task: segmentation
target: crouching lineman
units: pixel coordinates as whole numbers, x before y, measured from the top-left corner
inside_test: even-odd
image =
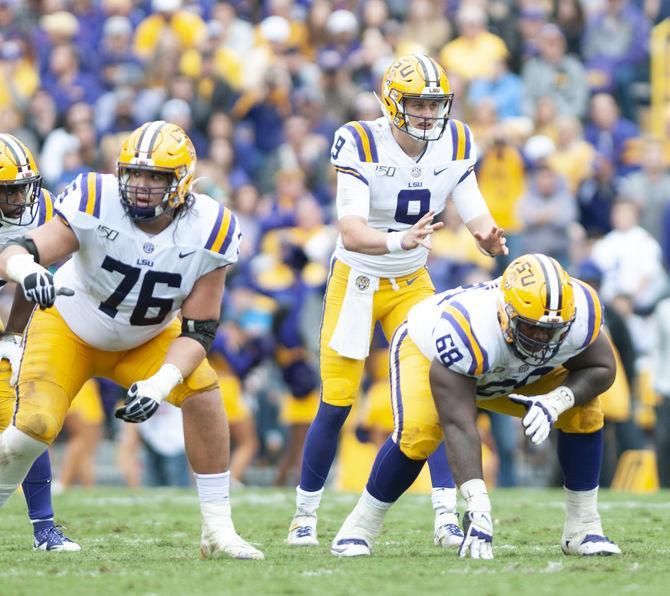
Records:
[[[39,226],[53,216],[53,202],[50,193],[41,187],[41,177],[30,150],[17,138],[8,134],[0,134],[0,245],[4,245],[12,239],[22,236],[26,230]],[[22,483],[22,487],[34,533],[33,549],[53,551],[80,551],[80,546],[64,535],[59,527],[54,524],[54,514],[51,499],[51,467],[49,453],[45,449],[33,463]],[[0,363],[0,431],[8,427],[12,419],[16,397],[15,387],[22,350],[22,334],[35,304],[26,300],[21,289],[17,287],[6,329],[0,336],[0,360],[7,360]],[[0,287],[6,283],[0,280]]]
[[[125,140],[118,162],[118,176],[90,173],[79,177],[57,198],[55,218],[16,240],[0,254],[0,276],[20,284],[26,297],[39,305],[26,328],[24,351],[18,378],[18,397],[13,423],[0,434],[0,507],[6,502],[33,462],[58,435],[71,401],[88,378],[102,375],[129,389],[125,403],[115,416],[135,424],[151,417],[164,399],[182,408],[187,455],[194,471],[203,520],[201,551],[206,558],[221,554],[240,559],[263,559],[263,554],[238,536],[231,520],[228,428],[215,373],[205,358],[218,324],[227,265],[236,262],[241,233],[235,216],[208,196],[191,192],[196,157],[192,142],[180,127],[161,121],[144,124]],[[53,277],[44,267],[71,254],[72,258]],[[57,286],[74,289],[74,295],[57,297]]]
[[[563,472],[566,497],[566,515],[561,546],[566,555],[620,555],[620,549],[604,535],[597,509],[597,494],[603,445],[603,421],[598,396],[612,384],[615,374],[615,359],[608,338],[601,332],[602,308],[594,290],[578,280],[570,278],[555,260],[538,253],[517,258],[505,270],[502,277],[489,283],[454,289],[424,300],[410,311],[406,322],[396,331],[391,346],[391,389],[396,414],[394,433],[380,449],[369,478],[376,482],[377,493],[400,494],[411,485],[427,458],[444,437],[453,474],[467,505],[464,520],[465,536],[459,550],[460,556],[488,559],[493,558],[491,506],[483,478],[480,440],[475,421],[477,406],[522,418],[525,433],[535,445],[545,441],[553,425],[559,429],[558,458]],[[347,518],[333,541],[331,553],[342,556],[369,555],[385,514],[395,499],[377,499],[366,488],[352,513]]]

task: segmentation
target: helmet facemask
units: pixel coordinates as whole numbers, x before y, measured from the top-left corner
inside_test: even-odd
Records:
[[[538,320],[527,319],[516,312],[512,305],[506,304],[505,311],[507,322],[505,332],[506,338],[517,356],[529,365],[538,366],[545,364],[557,353],[575,318],[565,321],[559,316],[547,315]],[[541,340],[524,333],[524,327],[539,329],[547,336]]]
[[[398,111],[394,123],[401,130],[415,139],[426,141],[435,141],[440,139],[444,133],[449,118],[453,100],[453,93],[445,95],[434,95],[430,94],[414,95],[404,94],[398,102],[397,100]],[[423,101],[439,101],[441,105],[438,110],[436,116],[430,117],[412,114],[405,105],[412,99],[417,99]],[[412,125],[412,120],[415,123],[423,126],[417,127]],[[432,121],[432,126],[426,126]]]
[[[39,206],[39,201],[42,179],[40,175],[36,175],[28,178],[16,180],[0,182],[0,222],[14,226],[26,226],[32,224],[37,215]],[[24,199],[20,202],[15,201],[17,190]]]
[[[188,172],[184,171],[180,178],[174,170],[164,168],[118,164],[118,186],[122,204],[125,210],[133,221],[146,222],[154,220],[164,214],[170,214],[184,202],[180,198]],[[132,184],[131,175],[133,171],[144,171],[152,173],[166,174],[170,176],[169,182],[164,186],[154,188],[149,186]],[[137,201],[138,195],[147,202],[146,206],[138,205]]]

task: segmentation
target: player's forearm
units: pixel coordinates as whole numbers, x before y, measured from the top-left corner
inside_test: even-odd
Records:
[[[204,347],[197,341],[189,337],[185,337],[179,336],[173,341],[168,350],[164,363],[172,365],[179,369],[183,378],[186,379],[206,357],[206,353]]]
[[[444,419],[440,418],[440,422],[444,431],[445,441],[449,463],[457,486],[461,486],[465,481],[483,478],[483,473],[481,451],[481,442],[475,420],[465,423],[461,421],[456,421],[448,418]]]
[[[477,216],[474,218],[466,222],[466,226],[473,236],[477,233],[484,235],[488,233],[491,229],[493,227],[497,226],[496,222],[491,214],[487,212]]]
[[[356,224],[349,223],[345,225],[340,224],[340,232],[344,248],[349,251],[372,255],[382,255],[390,252],[387,243],[389,234],[383,232],[370,227],[361,221]]]

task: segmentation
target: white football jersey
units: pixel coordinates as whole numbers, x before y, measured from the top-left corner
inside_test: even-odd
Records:
[[[452,371],[477,379],[477,399],[490,399],[508,394],[537,380],[584,350],[599,336],[602,324],[602,307],[596,292],[589,286],[573,278],[576,315],[573,323],[555,355],[545,364],[538,366],[529,365],[517,356],[505,339],[498,318],[498,304],[502,297],[499,278],[491,282],[456,288],[436,295],[421,302],[411,309],[408,316],[408,334],[422,352],[429,360],[437,360]]]
[[[237,261],[241,232],[236,218],[231,211],[204,194],[194,194],[194,204],[161,233],[153,235],[143,232],[127,215],[122,205],[116,176],[91,173],[78,177],[56,200],[55,211],[70,227],[78,239],[80,248],[55,274],[57,286],[66,286],[76,291],[73,297],[58,296],[55,306],[73,331],[90,346],[107,351],[125,350],[143,344],[157,335],[168,326],[200,277],[216,269]]]
[[[0,249],[10,240],[24,236],[28,230],[32,229],[50,220],[53,216],[54,209],[53,202],[53,198],[50,192],[43,188],[40,191],[39,203],[37,213],[34,220],[30,224],[22,226],[18,226],[5,223],[0,223]],[[7,282],[4,280],[0,279],[0,287],[4,286]]]
[[[440,140],[428,141],[425,153],[417,162],[400,148],[392,134],[390,124],[385,116],[373,121],[350,122],[337,130],[331,153],[331,160],[338,173],[351,175],[369,187],[369,196],[360,199],[369,201],[368,226],[384,232],[406,230],[431,210],[436,214],[443,211],[447,199],[457,186],[469,176],[475,177],[476,151],[470,129],[460,121],[450,119]],[[353,268],[374,276],[397,277],[410,274],[425,265],[429,251],[420,246],[408,251],[381,255],[369,255],[346,250],[339,236],[334,256]],[[456,206],[462,218],[467,209],[465,203],[470,198],[474,201],[475,197],[454,197]],[[474,213],[469,212],[468,220],[486,211],[484,200]]]

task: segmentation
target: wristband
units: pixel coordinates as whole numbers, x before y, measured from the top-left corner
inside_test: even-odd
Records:
[[[6,271],[8,279],[21,285],[24,279],[29,275],[33,273],[44,273],[48,272],[44,267],[34,262],[34,258],[33,255],[25,253],[12,255],[6,262]]]
[[[386,234],[386,245],[389,253],[396,253],[403,252],[402,241],[406,233],[405,231],[401,231],[397,232],[390,232]]]
[[[484,480],[480,479],[471,479],[460,485],[460,490],[466,502],[466,510],[470,511],[491,513],[491,505]]]
[[[163,394],[162,398],[166,398],[175,387],[183,382],[183,377],[179,369],[172,364],[164,364],[154,375],[146,380],[155,382]]]

